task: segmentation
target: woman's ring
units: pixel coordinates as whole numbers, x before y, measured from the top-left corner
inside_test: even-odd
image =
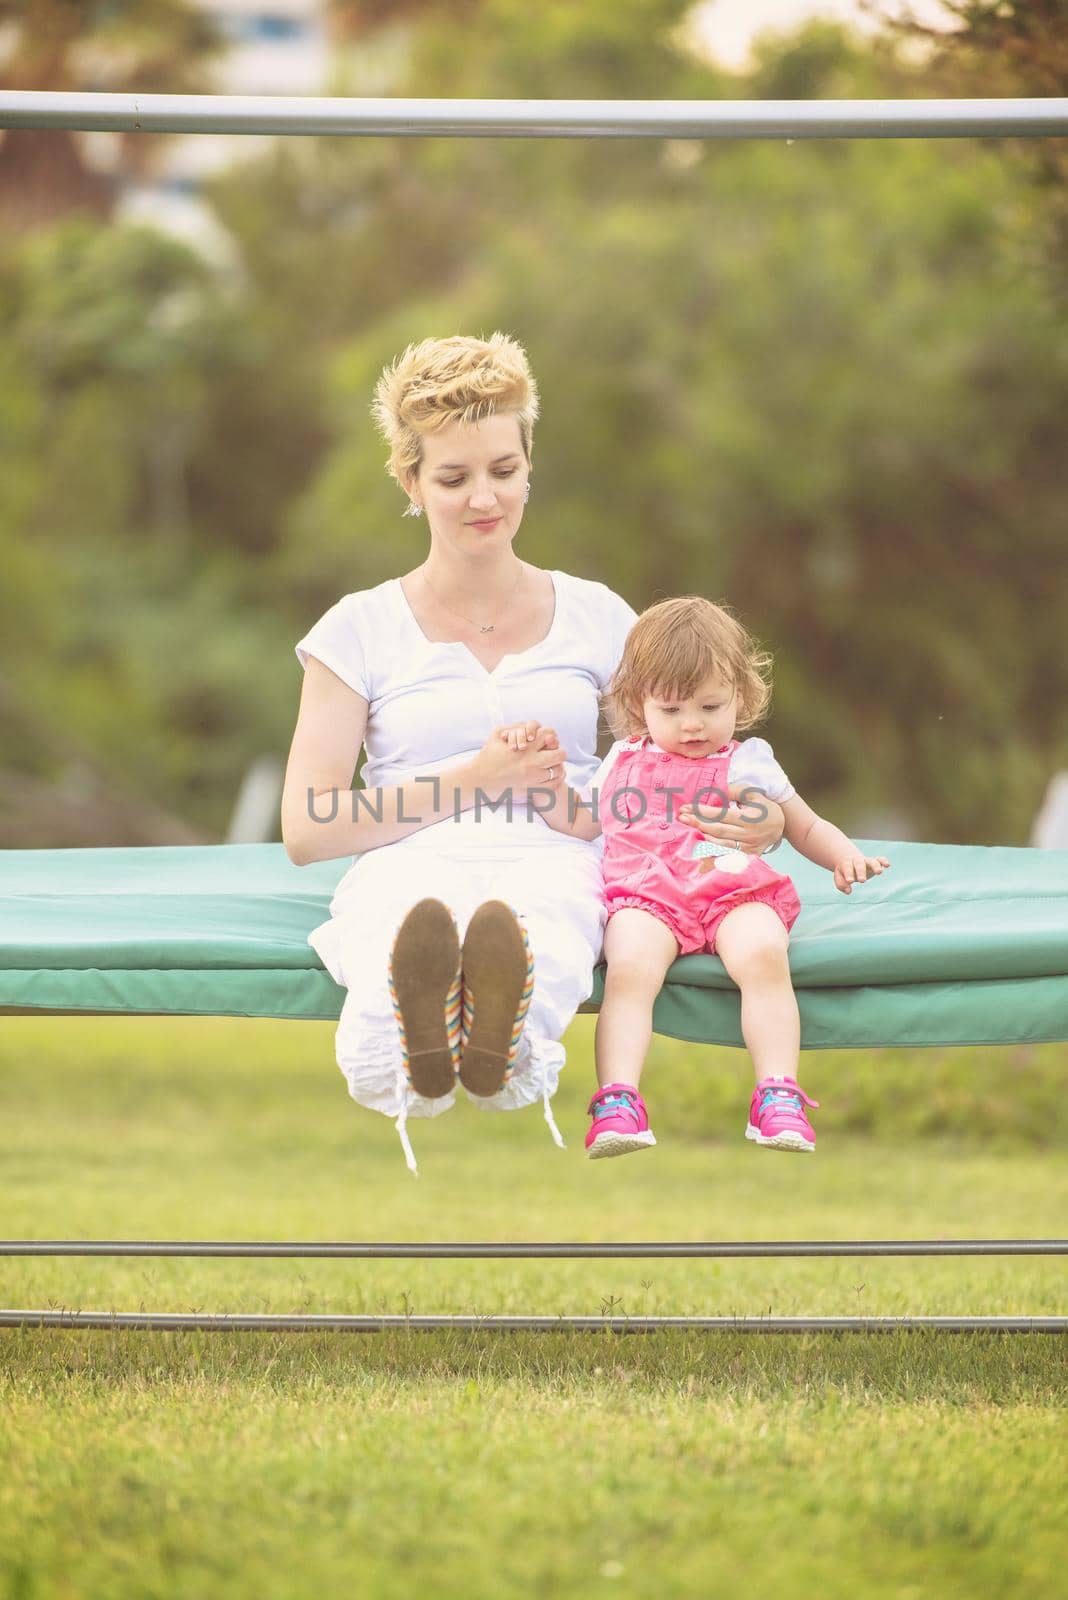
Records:
[[[555,771],[555,767],[550,767],[548,770],[548,780],[551,781],[554,779]]]

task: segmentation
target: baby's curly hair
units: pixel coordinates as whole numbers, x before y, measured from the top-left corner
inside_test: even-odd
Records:
[[[727,605],[716,604],[700,596],[683,596],[662,601],[646,609],[632,627],[625,644],[623,654],[605,693],[604,713],[615,738],[631,738],[646,732],[643,714],[643,700],[658,695],[672,700],[689,697],[702,682],[717,675],[733,686],[738,695],[737,732],[757,726],[765,717],[770,701],[772,656],[758,646]]]
[[[391,450],[386,470],[403,487],[407,475],[417,476],[423,455],[424,436],[458,420],[470,425],[500,412],[511,412],[517,416],[523,449],[529,465],[531,459],[533,426],[539,411],[537,388],[523,347],[506,333],[495,332],[487,339],[459,335],[426,339],[410,346],[379,376],[371,407],[372,419]]]

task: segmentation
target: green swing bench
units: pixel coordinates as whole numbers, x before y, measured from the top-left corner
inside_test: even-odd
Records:
[[[344,996],[307,942],[307,933],[328,916],[333,889],[350,864],[348,858],[297,868],[279,844],[0,851],[0,1013],[20,1015],[214,1015],[329,1020],[339,1017]],[[800,1009],[803,1049],[1037,1042],[1068,1040],[1068,851],[858,840],[865,854],[887,854],[891,870],[842,896],[829,875],[783,844],[775,863],[797,883],[803,909],[791,935],[790,961]],[[5,1241],[0,1253],[466,1255],[1068,1253],[1068,1240],[990,1241],[668,1245],[237,1245],[158,1242]],[[755,1329],[918,1326],[1068,1329],[1068,1318],[706,1319],[642,1318],[252,1318],[5,1311],[0,1324],[379,1328],[387,1325],[596,1326],[632,1331],[674,1324]],[[687,1041],[741,1047],[739,992],[716,957],[693,954],[671,966],[653,1014],[656,1032]],[[600,967],[582,1011],[596,1011],[604,990]]]

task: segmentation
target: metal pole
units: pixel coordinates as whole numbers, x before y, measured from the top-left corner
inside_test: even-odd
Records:
[[[1052,136],[1068,134],[1068,98],[900,99],[771,101],[747,100],[505,100],[69,93],[6,91],[0,94],[0,128],[53,128],[134,132],[379,136],[733,139],[764,139]]]
[[[188,1241],[0,1240],[0,1255],[29,1256],[275,1257],[388,1259],[619,1258],[650,1259],[738,1257],[1052,1255],[1068,1255],[1068,1239],[830,1241],[648,1242],[563,1242],[551,1243],[499,1242],[294,1242]]]
[[[842,1332],[881,1333],[927,1329],[943,1332],[1068,1333],[1068,1318],[1047,1316],[961,1317],[832,1317],[788,1318],[760,1317],[436,1316],[379,1315],[375,1316],[238,1314],[118,1313],[0,1309],[0,1327],[137,1329],[146,1330],[381,1332],[394,1329],[417,1332],[456,1329],[478,1332],[575,1332],[648,1333],[671,1329],[752,1333]]]

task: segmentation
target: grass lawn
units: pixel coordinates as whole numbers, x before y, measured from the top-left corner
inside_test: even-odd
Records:
[[[396,1596],[747,1595],[1060,1597],[1068,1557],[1065,1340],[1040,1335],[590,1335],[141,1333],[22,1330],[0,1334],[0,1591],[13,1597]],[[332,1058],[332,1025],[208,1019],[9,1019],[0,1033],[1,1231],[5,1236],[281,1239],[680,1239],[1048,1236],[1068,1232],[1062,1049],[805,1054],[803,1082],[822,1103],[814,1158],[755,1150],[742,1139],[750,1069],[744,1054],[655,1041],[646,1087],[660,1146],[630,1161],[587,1163],[582,1154],[594,1019],[577,1019],[556,1112],[570,1148],[557,1151],[537,1110],[489,1117],[463,1101],[443,1119],[411,1123],[421,1177],[410,1178],[390,1123],[351,1104]],[[3,1305],[93,1309],[850,1315],[1060,1313],[1068,1309],[1064,1258],[523,1262],[0,1259]]]

